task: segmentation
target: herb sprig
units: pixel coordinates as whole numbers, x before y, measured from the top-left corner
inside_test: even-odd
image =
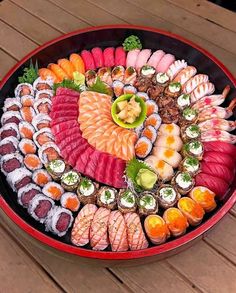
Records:
[[[30,60],[30,63],[29,67],[24,68],[23,71],[24,72],[22,76],[18,77],[19,84],[20,83],[28,83],[33,84],[34,81],[39,77],[38,70],[38,64],[37,59],[34,66],[32,60]]]
[[[133,35],[131,35],[125,39],[123,43],[123,47],[125,51],[130,51],[136,49],[142,49],[142,45],[140,40],[137,36]]]
[[[58,83],[54,83],[53,88],[54,92],[56,93],[57,88],[61,87],[65,88],[69,88],[79,92],[81,92],[81,85],[76,84],[73,80],[65,79],[62,82]]]

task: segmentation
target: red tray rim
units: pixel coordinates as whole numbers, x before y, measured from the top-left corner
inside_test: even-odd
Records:
[[[181,247],[182,246],[199,237],[211,228],[224,217],[227,212],[231,209],[236,202],[236,192],[235,190],[226,203],[208,220],[192,231],[176,239],[158,246],[151,247],[143,250],[122,252],[95,251],[66,244],[50,237],[37,230],[27,223],[13,210],[10,207],[0,194],[0,206],[7,216],[23,230],[37,240],[60,251],[88,258],[108,260],[122,260],[135,259],[154,256],[169,252]],[[188,40],[181,36],[159,29],[151,27],[132,25],[122,25],[106,25],[86,28],[74,31],[56,38],[36,48],[19,61],[13,68],[9,70],[0,83],[0,90],[15,71],[26,61],[40,51],[57,42],[78,34],[106,29],[132,29],[143,30],[161,34],[177,39],[193,47],[205,55],[218,65],[221,69],[236,87],[236,80],[231,72],[219,60],[206,50],[199,46],[193,42]]]

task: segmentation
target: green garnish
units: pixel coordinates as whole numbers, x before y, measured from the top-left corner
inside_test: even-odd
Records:
[[[193,157],[187,157],[185,160],[184,165],[197,166],[199,164],[199,160],[197,158]]]
[[[171,188],[165,188],[164,191],[164,197],[168,197],[172,195],[173,191],[173,189]]]
[[[140,40],[137,36],[133,35],[131,35],[125,39],[123,43],[123,47],[125,51],[130,51],[136,49],[142,49],[142,45]]]
[[[85,178],[83,178],[81,182],[81,187],[84,189],[89,189],[91,187],[92,183],[89,179]]]
[[[188,182],[193,180],[192,179],[189,173],[185,172],[181,174],[181,176],[184,182]]]
[[[144,207],[148,205],[153,205],[154,200],[153,196],[149,195],[147,195],[143,196],[140,200],[140,204],[143,208]]]
[[[111,192],[108,190],[106,190],[105,193],[105,199],[108,200],[111,198]]]
[[[20,83],[28,83],[33,84],[34,81],[39,77],[38,72],[38,64],[36,59],[35,65],[34,67],[32,60],[30,60],[30,64],[29,67],[24,68],[23,73],[24,71],[23,76],[18,77],[19,84]]]
[[[197,149],[201,146],[201,143],[198,141],[194,141],[190,143],[189,146],[190,148]]]
[[[191,132],[195,132],[199,133],[200,129],[198,125],[191,125],[188,127]]]
[[[58,83],[54,83],[53,88],[54,92],[56,92],[57,88],[61,87],[65,88],[69,88],[76,91],[81,92],[81,85],[77,85],[73,80],[65,79],[62,82]]]
[[[129,203],[133,203],[132,204],[136,201],[135,200],[134,196],[131,191],[128,190],[124,192],[121,197],[126,201]]]
[[[131,75],[134,73],[135,73],[135,71],[134,67],[130,66],[125,70]]]
[[[185,100],[189,99],[190,95],[188,94],[184,94],[180,97]]]
[[[193,109],[189,108],[187,108],[183,110],[183,116],[185,117],[191,115],[197,116],[195,115],[197,115],[197,111]]]
[[[176,87],[180,88],[181,87],[181,83],[179,82],[173,82],[168,85],[172,87]],[[165,74],[164,72],[163,74]]]
[[[105,94],[109,94],[109,92],[108,88],[104,82],[103,83],[99,77],[97,77],[94,84],[89,87],[88,86],[88,91],[91,91]]]
[[[69,186],[71,184],[75,184],[77,182],[78,178],[78,174],[74,172],[67,172],[69,173],[65,173],[62,177],[61,180],[64,181],[68,181]]]

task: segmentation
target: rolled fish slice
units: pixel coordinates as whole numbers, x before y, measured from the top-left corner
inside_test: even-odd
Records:
[[[136,49],[129,51],[127,55],[126,62],[126,67],[131,67],[129,66],[135,67],[138,56],[140,52],[140,50],[139,49]]]
[[[163,73],[167,72],[168,69],[175,60],[175,56],[171,54],[166,54],[160,61],[157,66],[156,68],[157,72],[165,72]]]
[[[136,70],[140,70],[142,66],[146,65],[148,60],[151,55],[151,50],[149,49],[145,49],[141,50],[137,58],[135,65]]]
[[[158,50],[154,52],[149,59],[147,63],[149,65],[154,67],[155,69],[162,58],[165,54],[166,53],[162,50]]]

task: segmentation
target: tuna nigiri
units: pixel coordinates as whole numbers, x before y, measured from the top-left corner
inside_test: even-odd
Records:
[[[165,54],[165,52],[161,50],[158,50],[154,52],[149,59],[147,63],[149,65],[154,67],[155,69],[162,58]]]
[[[129,51],[127,55],[126,61],[126,65],[127,69],[129,67],[133,67],[135,68],[136,63],[138,56],[140,52],[140,50],[139,49],[136,49]]]
[[[99,68],[104,66],[104,60],[103,53],[102,49],[98,47],[94,47],[91,51],[91,52],[93,56],[96,68]]]
[[[84,50],[81,52],[81,56],[85,65],[85,69],[86,71],[89,70],[95,70],[96,68],[93,56],[90,51],[86,50]]]
[[[126,64],[126,53],[123,48],[124,47],[117,47],[115,50],[115,65],[118,66],[125,66]]]
[[[109,67],[113,67],[115,64],[115,49],[112,47],[106,47],[108,48],[104,49],[103,53],[104,61],[104,66]]]
[[[167,72],[168,69],[175,60],[175,59],[174,55],[170,54],[167,54],[164,56],[163,57],[158,64],[156,68],[157,72]]]

